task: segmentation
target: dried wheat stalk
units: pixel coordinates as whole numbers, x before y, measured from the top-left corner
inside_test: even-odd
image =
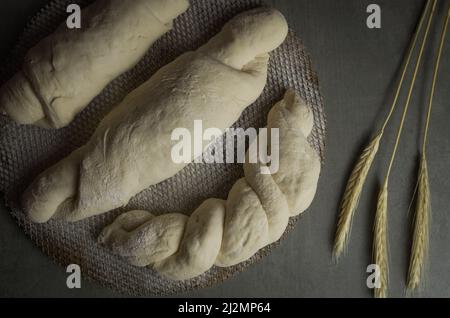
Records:
[[[360,196],[365,182],[375,157],[378,151],[380,142],[384,134],[384,132],[396,108],[400,93],[403,87],[404,80],[412,58],[413,53],[418,41],[419,36],[422,30],[426,15],[429,10],[432,0],[428,0],[422,15],[409,49],[407,57],[398,86],[392,106],[379,134],[372,140],[368,147],[364,150],[350,176],[342,199],[335,240],[333,256],[337,261],[346,249],[348,243],[353,217],[358,205]]]
[[[416,206],[416,212],[414,224],[413,241],[411,250],[410,263],[408,274],[407,290],[411,292],[415,290],[419,287],[423,277],[428,253],[429,241],[429,226],[431,211],[431,200],[426,152],[431,117],[436,86],[439,73],[441,59],[444,46],[450,18],[450,7],[449,9],[441,36],[440,44],[436,60],[432,85],[429,101],[423,145],[421,162],[418,177],[418,194]]]
[[[434,0],[424,37],[420,50],[404,109],[392,155],[390,161],[383,189],[380,195],[375,219],[374,240],[373,249],[374,263],[380,266],[381,274],[380,280],[381,286],[375,289],[374,292],[375,297],[387,297],[388,283],[388,273],[387,234],[387,218],[388,206],[387,202],[388,194],[388,185],[390,176],[399,146],[410,104],[416,81],[418,73],[420,68],[423,55],[428,39],[429,33],[432,23],[437,3],[437,0]]]

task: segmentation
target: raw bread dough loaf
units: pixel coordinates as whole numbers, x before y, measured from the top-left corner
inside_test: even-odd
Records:
[[[245,178],[238,180],[230,192],[227,201],[212,199],[207,201],[196,210],[189,219],[182,220],[178,214],[166,214],[158,217],[142,218],[138,214],[151,215],[145,212],[131,212],[123,214],[112,224],[104,229],[99,238],[100,242],[110,247],[114,253],[126,259],[136,266],[152,266],[160,273],[172,280],[186,280],[202,274],[214,265],[224,267],[232,266],[247,260],[264,247],[280,239],[286,228],[290,217],[300,214],[310,206],[315,195],[321,168],[320,158],[308,143],[307,138],[313,126],[313,116],[311,111],[301,99],[292,91],[288,91],[284,99],[271,110],[268,120],[268,128],[279,128],[280,140],[279,171],[273,175],[261,173],[262,164],[244,164]],[[168,236],[174,239],[170,243],[171,254],[167,253],[162,257],[152,257],[167,245],[167,239],[161,239],[161,232]],[[184,235],[181,235],[182,224],[178,223],[171,225],[163,221],[172,215],[185,224]]]
[[[52,35],[43,40],[27,54],[22,70],[0,89],[0,107],[12,118],[20,124],[33,124],[47,128],[59,128],[68,125],[78,113],[82,111],[106,86],[111,81],[135,65],[155,41],[172,28],[172,21],[189,7],[189,0],[99,0],[82,11],[82,28],[69,30],[64,22]]]
[[[125,206],[133,196],[152,185],[171,177],[184,168],[188,164],[175,164],[171,157],[171,149],[177,142],[171,140],[172,132],[178,128],[186,128],[193,133],[195,120],[203,119],[203,128],[218,128],[223,131],[238,120],[243,110],[259,97],[266,84],[269,52],[277,48],[285,40],[288,30],[287,22],[281,13],[273,9],[261,8],[240,14],[231,20],[216,37],[195,52],[188,52],[160,70],[148,81],[134,91],[104,119],[88,144],[39,176],[24,194],[22,204],[24,209],[34,222],[46,222],[54,216],[70,221],[75,221]],[[193,152],[191,160],[200,155],[203,149],[198,153]]]

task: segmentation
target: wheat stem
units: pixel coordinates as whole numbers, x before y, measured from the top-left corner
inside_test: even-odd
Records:
[[[402,90],[407,71],[409,67],[415,47],[416,47],[418,39],[423,27],[425,21],[426,15],[433,0],[428,0],[421,16],[420,21],[414,35],[413,40],[410,46],[406,62],[404,66],[399,84],[394,99],[387,117],[383,125],[381,131],[382,136],[386,128],[389,123],[392,116],[395,111],[400,94],[401,90]]]
[[[445,41],[447,33],[450,17],[450,7],[443,27],[438,54],[437,54],[435,66],[433,79],[431,91],[429,100],[429,104],[426,122],[423,145],[423,153],[427,152],[426,151],[427,143],[428,139],[430,122],[431,118],[432,111],[435,92],[441,61],[443,50],[445,45]]]
[[[443,27],[438,54],[437,54],[431,91],[429,101],[422,151],[422,155],[419,173],[418,188],[418,194],[416,206],[416,212],[415,216],[413,238],[408,275],[407,289],[410,293],[418,288],[423,277],[428,253],[429,241],[429,224],[431,212],[431,200],[426,153],[427,142],[435,92],[440,66],[441,59],[450,18],[450,7]]]
[[[437,3],[437,0],[434,0],[433,6],[430,15],[422,44],[420,50],[418,58],[411,83],[403,113],[399,129],[398,130],[397,136],[392,155],[390,160],[389,165],[388,171],[386,176],[386,180],[388,180],[390,176],[396,156],[403,131],[404,126],[408,112],[412,96],[417,78],[418,72],[420,68],[423,55],[427,42],[435,11]]]
[[[406,60],[391,108],[383,125],[379,133],[365,149],[359,158],[350,176],[342,199],[335,240],[333,254],[336,261],[347,248],[353,217],[358,205],[360,196],[366,179],[379,148],[379,145],[385,130],[396,108],[398,101],[404,82],[407,71],[411,62],[412,56],[417,44],[419,36],[422,30],[425,19],[430,7],[432,0],[428,0],[417,27],[412,41],[409,48]]]

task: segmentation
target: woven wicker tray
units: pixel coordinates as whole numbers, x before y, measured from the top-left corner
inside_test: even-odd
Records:
[[[141,84],[160,68],[184,52],[195,49],[217,33],[226,21],[240,12],[263,5],[259,0],[191,0],[191,9],[176,20],[175,28],[156,43],[137,66],[110,84],[69,127],[56,131],[47,131],[32,127],[18,126],[4,116],[0,116],[0,191],[4,194],[6,203],[13,217],[29,237],[49,256],[63,266],[74,263],[81,265],[83,275],[127,295],[170,295],[217,284],[238,273],[265,256],[279,243],[266,247],[248,261],[230,268],[214,268],[200,277],[184,282],[172,282],[161,277],[151,269],[134,267],[113,255],[106,249],[96,243],[96,237],[104,226],[112,222],[118,214],[131,209],[143,209],[158,214],[172,212],[190,213],[204,200],[211,197],[225,198],[235,181],[243,176],[242,166],[238,165],[223,165],[192,164],[173,178],[148,189],[134,198],[126,208],[74,224],[53,221],[43,225],[36,225],[29,222],[19,208],[18,197],[32,180],[41,172],[64,157],[87,141],[101,119],[130,91]],[[272,55],[267,86],[260,98],[246,110],[236,126],[245,127],[265,127],[268,111],[283,95],[287,88],[295,88],[312,108],[315,116],[315,125],[310,141],[323,160],[326,121],[317,77],[312,68],[310,59],[299,39],[291,31],[286,42]],[[27,26],[9,61],[0,75],[0,84],[19,70],[25,53],[41,39],[53,31],[66,17],[65,8],[72,0],[55,0],[39,12]],[[298,218],[292,218],[286,234],[292,229]],[[79,4],[84,6],[93,0],[79,0]]]

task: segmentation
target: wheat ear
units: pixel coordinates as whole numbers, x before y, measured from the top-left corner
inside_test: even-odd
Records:
[[[419,182],[416,212],[414,224],[414,230],[413,239],[408,276],[407,290],[411,292],[419,287],[423,275],[428,251],[429,237],[429,221],[431,208],[427,162],[425,154],[423,155],[421,160],[419,176]]]
[[[388,266],[388,254],[387,231],[388,185],[386,181],[379,195],[375,219],[374,230],[373,253],[373,262],[379,266],[379,275],[376,288],[374,290],[374,296],[377,298],[386,298],[388,295],[388,275],[389,271]]]
[[[347,244],[350,232],[352,219],[357,207],[364,184],[371,167],[374,159],[378,151],[380,142],[382,136],[380,133],[369,145],[363,152],[356,165],[349,179],[344,195],[341,206],[342,206],[338,222],[334,248],[334,258],[337,260],[344,251]]]
[[[415,48],[425,20],[426,15],[429,10],[432,0],[428,0],[417,27],[407,55],[406,60],[393,102],[389,112],[380,132],[365,149],[359,158],[350,176],[342,199],[333,252],[333,258],[337,261],[347,247],[350,234],[353,217],[357,208],[362,190],[371,167],[379,148],[380,142],[384,134],[386,128],[395,110],[412,57]]]
[[[431,211],[431,198],[428,174],[428,168],[426,156],[426,150],[434,97],[439,71],[441,59],[450,18],[450,7],[446,18],[441,36],[440,44],[436,60],[432,85],[429,101],[423,145],[421,162],[418,177],[418,196],[417,198],[413,237],[408,275],[407,289],[410,293],[419,287],[424,274],[429,244],[429,226]]]

